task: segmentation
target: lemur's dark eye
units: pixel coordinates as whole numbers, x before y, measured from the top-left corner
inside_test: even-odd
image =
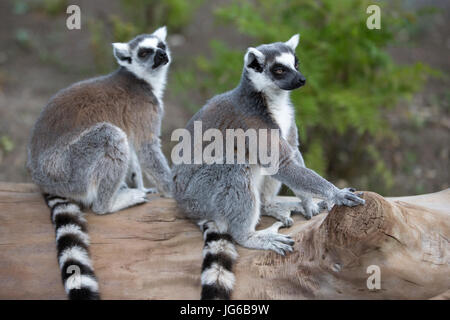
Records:
[[[273,68],[272,72],[276,74],[276,75],[280,75],[284,74],[286,70],[284,69],[286,68],[281,65],[277,65]]]
[[[138,51],[138,57],[140,58],[144,58],[148,55],[151,55],[154,51],[153,49],[147,48],[143,48]]]
[[[297,57],[295,57],[295,65],[294,66],[297,71],[299,67],[299,62]]]
[[[163,50],[166,50],[166,45],[164,43],[160,42],[159,42],[157,46],[159,48]]]
[[[271,70],[274,75],[279,76],[283,75],[288,71],[286,67],[281,64],[275,64],[272,68]]]

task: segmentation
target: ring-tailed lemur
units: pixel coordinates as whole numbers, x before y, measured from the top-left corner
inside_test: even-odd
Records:
[[[187,123],[187,129],[193,135],[194,121],[201,121],[203,132],[211,128],[218,129],[223,133],[227,129],[272,129],[279,130],[279,139],[270,141],[267,145],[278,144],[279,156],[278,172],[270,177],[261,175],[262,166],[246,164],[180,164],[173,166],[172,171],[175,185],[174,196],[182,210],[191,218],[198,221],[203,228],[205,241],[203,266],[201,279],[203,299],[225,299],[230,297],[234,281],[234,276],[230,269],[237,256],[232,240],[245,247],[257,249],[272,250],[280,254],[292,251],[293,240],[288,236],[278,233],[279,227],[292,225],[291,211],[299,211],[309,218],[319,212],[319,206],[312,201],[312,195],[325,199],[325,203],[328,207],[332,204],[352,206],[361,204],[365,201],[353,193],[353,189],[339,189],[310,169],[306,168],[300,151],[293,109],[290,102],[289,91],[304,86],[306,79],[298,70],[298,61],[295,52],[299,39],[299,35],[295,35],[285,43],[279,42],[248,49],[244,59],[244,67],[240,84],[233,90],[214,97]],[[289,204],[276,203],[274,198],[283,182],[301,199],[301,203]],[[260,213],[273,216],[280,220],[267,229],[254,231],[260,217]]]
[[[169,166],[161,150],[159,137],[163,110],[162,97],[171,55],[165,41],[167,33],[165,26],[150,34],[140,35],[127,43],[113,43],[113,53],[120,66],[118,70],[108,75],[77,83],[57,93],[43,110],[33,128],[28,149],[28,167],[34,182],[39,185],[51,210],[52,221],[55,225],[58,257],[65,289],[70,299],[99,299],[98,286],[89,255],[89,238],[86,232],[86,222],[83,217],[81,206],[91,207],[96,214],[111,213],[128,207],[146,202],[146,194],[157,190],[144,188],[142,172],[152,181],[163,196],[170,196],[172,192],[172,180]]]

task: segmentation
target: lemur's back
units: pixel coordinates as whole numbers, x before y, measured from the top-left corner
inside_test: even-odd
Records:
[[[203,131],[212,128],[217,129],[225,133],[225,129],[243,129],[244,131],[250,128],[255,129],[265,128],[269,129],[273,128],[277,128],[273,121],[267,113],[264,108],[259,108],[259,105],[250,104],[240,97],[239,93],[234,90],[223,94],[219,95],[208,101],[206,105],[201,108],[191,119],[187,124],[186,129],[193,133],[193,127],[194,121],[201,121]]]
[[[67,142],[66,136],[77,136],[79,132],[99,122],[108,122],[122,129],[136,146],[144,139],[143,134],[150,135],[154,132],[159,132],[159,124],[160,112],[158,111],[159,105],[148,84],[123,69],[119,70],[109,75],[80,82],[62,90],[53,97],[42,112],[33,130],[30,146],[31,157],[35,158],[37,154],[57,145],[60,140]],[[154,126],[158,126],[157,130],[153,130]]]

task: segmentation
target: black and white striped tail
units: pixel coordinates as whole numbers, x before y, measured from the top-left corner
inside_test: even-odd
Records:
[[[87,233],[87,223],[83,216],[80,205],[61,197],[44,194],[45,201],[51,210],[51,218],[55,227],[58,261],[61,271],[62,279],[64,287],[69,299],[74,300],[96,300],[100,298],[98,288],[98,283],[93,268],[89,253],[89,237]]]
[[[234,243],[230,235],[225,233],[220,233],[216,224],[212,221],[204,221],[199,224],[203,232],[205,242],[203,250],[203,261],[201,279],[202,288],[201,299],[206,300],[220,299],[221,300],[229,300],[231,295],[235,280],[235,277],[232,271],[232,267],[238,256]]]

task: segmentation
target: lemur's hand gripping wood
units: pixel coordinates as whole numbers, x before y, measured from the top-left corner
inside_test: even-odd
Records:
[[[299,216],[294,217],[294,226],[280,231],[292,234],[296,241],[294,253],[284,257],[268,252],[249,250],[238,247],[240,258],[235,268],[236,282],[233,299],[287,299],[328,298],[332,299],[353,298],[449,298],[450,276],[450,189],[441,192],[421,196],[386,199],[374,193],[364,192],[365,206],[335,208],[328,214],[321,214],[308,221]],[[197,226],[182,216],[172,199],[161,198],[157,195],[149,195],[150,202],[112,215],[98,216],[90,213],[86,214],[91,238],[92,259],[96,269],[103,299],[200,299],[200,279],[202,236]],[[0,299],[66,299],[58,269],[53,229],[47,208],[42,197],[33,185],[0,183]],[[381,290],[368,290],[366,268],[371,265],[379,266],[381,274]],[[263,217],[261,228],[273,223],[273,219]]]

